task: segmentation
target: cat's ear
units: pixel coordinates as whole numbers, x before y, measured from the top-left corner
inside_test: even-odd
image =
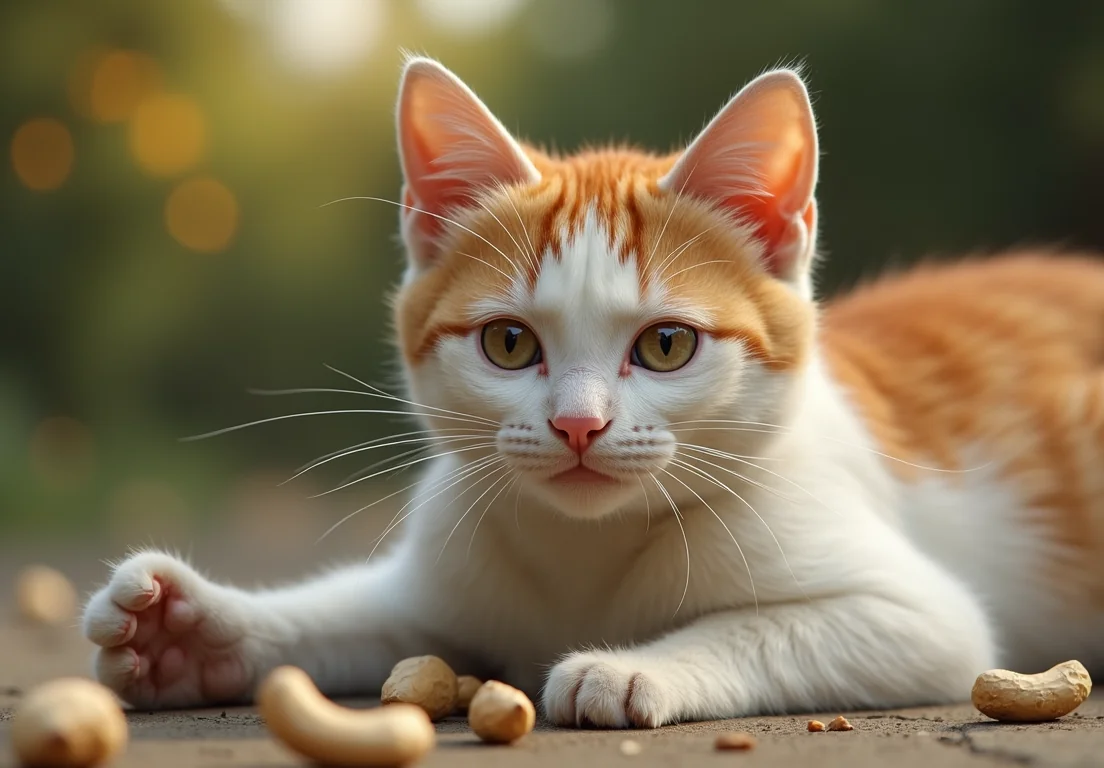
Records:
[[[404,178],[402,228],[412,266],[419,270],[433,264],[435,257],[435,238],[446,225],[445,219],[455,208],[470,204],[481,190],[494,186],[538,182],[541,176],[519,145],[474,93],[456,76],[436,61],[415,56],[406,62],[400,85],[397,112],[398,144]]]
[[[816,233],[816,207],[814,196],[819,161],[815,122],[806,87],[796,71],[776,70],[759,76],[734,96],[692,142],[669,173],[660,180],[660,188],[675,194],[684,194],[707,200],[754,224],[766,246],[766,267],[772,274],[786,281],[803,281],[812,259]]]

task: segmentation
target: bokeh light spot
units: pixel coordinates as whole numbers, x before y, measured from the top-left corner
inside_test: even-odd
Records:
[[[488,34],[503,26],[511,20],[525,4],[525,0],[418,0],[417,5],[420,12],[430,24],[458,37],[475,37]]]
[[[272,29],[275,44],[292,63],[304,69],[318,72],[331,71],[350,65],[367,55],[374,47],[385,25],[387,6],[380,0],[281,0],[272,4]]]
[[[205,153],[207,136],[206,124],[201,108],[191,99],[182,95],[159,94],[148,99],[139,105],[131,117],[129,131],[129,143],[132,154],[141,167],[151,174],[158,176],[171,176],[184,171],[196,164]]]
[[[51,118],[35,118],[24,123],[16,130],[11,143],[11,157],[14,170],[22,183],[31,190],[46,191],[57,189],[63,184],[71,172],[75,153],[73,140],[70,131],[61,121]]]
[[[82,483],[90,474],[94,461],[94,448],[92,435],[86,426],[74,419],[62,416],[46,418],[35,428],[30,440],[29,455],[31,470],[44,484],[56,488],[64,488]]]
[[[239,215],[239,207],[233,193],[217,180],[209,178],[196,178],[181,182],[169,195],[165,208],[166,227],[173,238],[186,247],[201,252],[220,252],[228,246],[236,233]]]
[[[160,69],[151,56],[135,51],[118,50],[104,54],[95,60],[88,85],[88,110],[93,118],[103,123],[115,123],[127,120],[141,103],[161,88],[162,79]],[[80,89],[79,69],[74,74],[74,89]],[[78,59],[77,68],[82,67],[84,60]]]

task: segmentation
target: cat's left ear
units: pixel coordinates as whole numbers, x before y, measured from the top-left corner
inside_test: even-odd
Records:
[[[662,190],[702,198],[755,225],[766,247],[765,267],[778,278],[790,282],[802,282],[812,261],[816,232],[816,207],[814,195],[818,169],[818,149],[815,123],[808,93],[799,75],[791,70],[776,70],[759,76],[737,93],[692,142],[670,172],[659,181]]]
[[[540,174],[519,145],[477,96],[453,73],[437,62],[426,58],[417,57],[407,60],[400,85],[397,112],[397,134],[404,181],[401,221],[403,234],[412,266],[418,271],[431,266],[436,262],[436,238],[455,209],[472,204],[480,192],[497,185],[532,184],[540,181]]]

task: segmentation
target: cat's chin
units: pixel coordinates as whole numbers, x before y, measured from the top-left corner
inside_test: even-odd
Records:
[[[638,484],[634,481],[608,475],[585,467],[579,466],[539,480],[535,478],[529,485],[532,492],[550,507],[569,518],[587,520],[599,519],[618,512],[639,493]]]

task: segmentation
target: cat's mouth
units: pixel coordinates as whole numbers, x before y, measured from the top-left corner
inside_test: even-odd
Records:
[[[581,464],[552,476],[549,480],[554,483],[573,484],[595,484],[614,483],[619,482],[615,478],[592,469]]]

